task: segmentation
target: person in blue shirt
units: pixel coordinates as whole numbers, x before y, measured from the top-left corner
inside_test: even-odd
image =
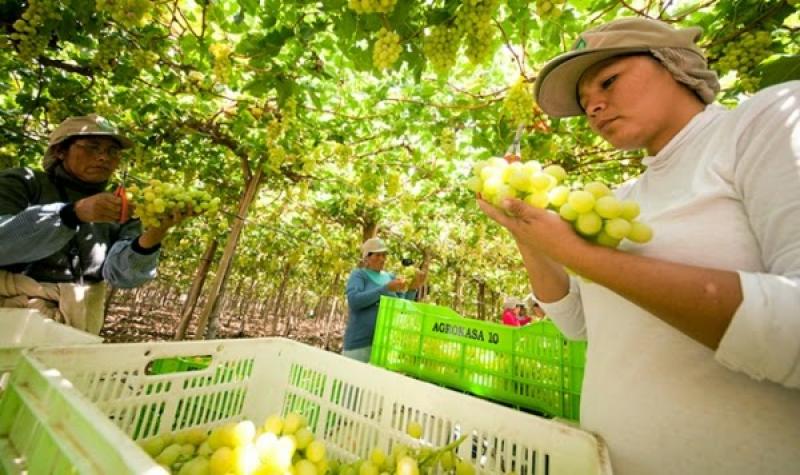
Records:
[[[0,307],[37,309],[49,317],[90,333],[100,333],[104,316],[105,282],[122,289],[141,285],[155,277],[161,242],[168,230],[193,213],[177,213],[162,220],[160,227],[144,229],[138,219],[124,219],[122,198],[108,191],[109,180],[121,163],[123,149],[132,147],[133,143],[101,116],[91,115],[66,118],[50,135],[42,169],[16,168],[0,171]]]
[[[412,300],[416,299],[417,289],[425,283],[425,273],[419,272],[410,284],[394,274],[383,270],[389,250],[382,239],[376,237],[367,240],[361,245],[362,260],[359,266],[350,273],[346,288],[349,316],[345,332],[342,355],[363,362],[369,362],[380,300],[381,296],[397,297]]]

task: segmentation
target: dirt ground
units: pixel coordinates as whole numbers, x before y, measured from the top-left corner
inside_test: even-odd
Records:
[[[179,322],[179,315],[173,311],[152,310],[146,315],[130,316],[130,309],[126,306],[111,305],[105,324],[100,334],[108,343],[160,341],[172,341]],[[311,319],[295,319],[287,335],[273,335],[267,325],[249,325],[243,333],[239,331],[239,320],[228,321],[224,316],[220,320],[220,324],[217,338],[254,338],[259,337],[282,336],[317,347],[337,352],[341,351],[343,328],[332,328],[328,340],[327,348],[325,348],[325,337],[321,333],[315,320]],[[192,337],[191,333],[188,338]]]

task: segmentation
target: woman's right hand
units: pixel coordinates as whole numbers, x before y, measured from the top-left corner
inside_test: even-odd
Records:
[[[400,278],[396,278],[387,284],[387,289],[391,291],[396,292],[404,291],[406,287],[406,283],[404,279]]]
[[[570,254],[581,251],[586,246],[586,242],[573,230],[571,225],[555,213],[531,206],[523,201],[515,199],[509,199],[505,201],[503,210],[494,206],[478,197],[478,205],[489,217],[510,231],[520,248],[527,248],[543,255],[555,261],[563,263]]]

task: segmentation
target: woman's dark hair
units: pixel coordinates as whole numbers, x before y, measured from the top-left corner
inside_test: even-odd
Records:
[[[76,141],[76,137],[72,136],[53,146],[53,151],[56,156],[65,154],[69,149],[72,144]]]

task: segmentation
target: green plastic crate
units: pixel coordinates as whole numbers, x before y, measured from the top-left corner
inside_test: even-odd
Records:
[[[381,297],[370,363],[428,381],[469,392],[478,396],[548,415],[577,421],[579,417],[580,395],[585,363],[586,342],[567,341],[551,321],[546,320],[518,328],[466,318],[446,307],[387,297]]]

